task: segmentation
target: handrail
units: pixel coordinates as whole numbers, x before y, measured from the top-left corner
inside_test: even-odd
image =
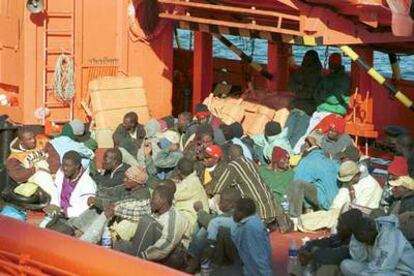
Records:
[[[195,17],[187,15],[180,15],[163,12],[159,14],[159,18],[165,18],[180,21],[195,22],[193,23],[208,24],[215,25],[225,27],[245,29],[252,30],[263,31],[286,34],[290,35],[303,36],[301,32],[293,30],[286,29],[261,25],[257,24],[249,23],[238,23],[221,20],[201,18],[199,17]]]

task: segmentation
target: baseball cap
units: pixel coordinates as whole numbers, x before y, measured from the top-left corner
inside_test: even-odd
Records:
[[[411,177],[407,176],[401,176],[394,180],[389,182],[389,185],[394,187],[401,186],[406,188],[410,190],[414,190],[414,181]]]
[[[342,163],[339,169],[339,172],[337,178],[340,182],[347,182],[351,181],[353,177],[359,173],[360,173],[359,167],[358,166],[355,162],[351,161],[347,161],[343,163]]]
[[[211,145],[206,148],[205,151],[210,157],[219,158],[221,157],[223,152],[221,147],[217,145]]]

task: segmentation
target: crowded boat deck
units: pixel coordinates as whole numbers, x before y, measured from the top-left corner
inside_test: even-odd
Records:
[[[0,0],[0,111],[0,273],[8,275],[252,275],[326,276],[383,275],[414,275],[414,126],[412,122],[414,81],[401,78],[412,75],[411,71],[400,73],[399,61],[411,59],[414,52],[414,2],[406,0],[368,1],[281,0],[275,1],[202,0],[196,1],[162,0],[32,0],[22,1]],[[266,40],[267,64],[261,64],[235,43],[234,37],[243,37],[247,41]],[[375,68],[374,57],[378,51],[388,55],[392,75],[386,78]],[[223,45],[239,59],[214,58],[213,43]],[[177,29],[190,31],[189,48],[182,48]],[[302,60],[295,64],[293,44],[305,48]],[[320,47],[326,47],[324,57],[320,51]]]

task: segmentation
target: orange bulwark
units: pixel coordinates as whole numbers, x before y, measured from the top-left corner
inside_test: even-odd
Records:
[[[99,246],[83,242],[59,233],[49,230],[43,229],[20,222],[16,220],[0,216],[0,273],[6,273],[10,275],[105,275],[185,275],[167,267],[120,253],[113,250],[104,250]]]

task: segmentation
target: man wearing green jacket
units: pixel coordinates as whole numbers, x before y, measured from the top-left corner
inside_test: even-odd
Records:
[[[351,83],[350,78],[346,75],[344,67],[342,64],[341,54],[337,53],[333,53],[329,58],[329,67],[330,73],[323,78],[316,90],[315,99],[318,105],[317,108],[317,112],[324,112],[337,114],[343,116],[347,113],[349,106],[350,93]]]

